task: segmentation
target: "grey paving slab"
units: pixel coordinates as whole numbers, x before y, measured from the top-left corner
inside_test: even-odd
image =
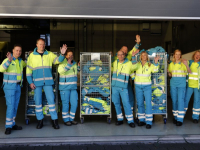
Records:
[[[17,150],[17,147],[0,147],[0,150]]]
[[[133,150],[134,148],[134,146],[130,145],[121,145],[121,148],[124,150]]]
[[[35,150],[52,150],[52,146],[37,146],[36,145]]]
[[[36,148],[33,146],[21,146],[17,147],[17,150],[34,150]]]

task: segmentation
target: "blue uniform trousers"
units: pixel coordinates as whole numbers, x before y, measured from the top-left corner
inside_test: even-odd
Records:
[[[16,89],[8,90],[9,89],[4,89],[4,90],[6,101],[7,108],[6,113],[6,121],[5,128],[12,128],[15,124],[15,120],[17,113],[18,105],[20,100],[21,92],[21,88],[19,84],[17,84]]]
[[[152,90],[151,85],[139,85],[135,84],[135,91],[137,100],[138,112],[138,119],[142,122],[146,122],[146,124],[152,125],[153,116],[152,113],[152,107],[151,103],[152,95]],[[146,103],[146,111],[145,113],[144,99]]]
[[[74,120],[77,107],[78,103],[78,94],[76,89],[72,89],[74,90],[68,90],[60,91],[61,98],[62,102],[62,117],[64,122],[72,121]],[[70,113],[69,110],[69,102],[71,107],[70,108]]]
[[[112,87],[112,102],[114,103],[116,112],[117,114],[117,120],[119,121],[123,121],[123,116],[121,108],[120,97],[121,96],[122,101],[125,113],[126,119],[127,117],[128,124],[132,123],[134,122],[133,117],[132,111],[131,110],[131,106],[129,100],[129,96],[128,89],[126,89],[118,87]]]
[[[198,120],[199,120],[200,108],[200,89],[196,88],[193,88],[187,87],[185,99],[185,105],[184,103],[185,107],[184,105],[185,109],[185,113],[187,111],[189,102],[191,97],[194,91],[194,98],[193,109],[193,113],[192,118]]]
[[[170,92],[172,100],[172,109],[173,115],[175,119],[176,120],[180,122],[183,122],[184,114],[185,114],[184,107],[184,102],[186,90],[186,87],[178,87],[170,86]]]
[[[35,108],[36,116],[37,120],[42,120],[44,117],[42,107],[42,89],[44,89],[45,94],[48,104],[49,110],[50,116],[51,114],[51,119],[54,120],[58,119],[57,113],[55,107],[54,95],[53,88],[52,86],[37,86],[34,91],[34,94],[35,106],[36,104]]]

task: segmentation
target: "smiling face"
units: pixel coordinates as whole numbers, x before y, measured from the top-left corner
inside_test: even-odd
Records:
[[[124,61],[125,56],[123,52],[124,51],[119,50],[121,51],[118,51],[117,56],[120,62],[123,61]]]
[[[38,51],[44,51],[45,47],[45,42],[42,40],[37,41],[37,44],[36,44]]]
[[[66,57],[68,59],[74,60],[73,59],[73,53],[72,52],[67,52]]]
[[[13,57],[17,58],[16,59],[21,56],[22,52],[22,48],[18,46],[15,46],[13,50]]]
[[[141,55],[141,61],[148,61],[148,56],[146,52],[143,52]]]
[[[195,52],[194,56],[193,57],[194,61],[197,62],[200,60],[200,52]]]
[[[176,51],[174,55],[175,61],[180,61],[181,57],[181,52],[180,51]]]

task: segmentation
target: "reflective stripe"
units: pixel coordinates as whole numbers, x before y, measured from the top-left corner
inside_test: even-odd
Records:
[[[70,116],[71,119],[74,119],[75,117]]]
[[[6,122],[6,125],[12,125],[14,123],[12,122]]]
[[[10,118],[6,118],[7,121],[12,121],[14,119]]]
[[[194,111],[200,111],[200,109],[197,109],[193,108]]]
[[[149,119],[145,119],[145,121],[153,121],[153,118],[147,118]]]
[[[20,80],[7,80],[3,79],[3,82],[13,83],[17,83],[22,81]]]
[[[192,75],[198,75],[198,73],[194,72],[188,74]]]
[[[175,116],[179,115],[175,113],[173,115]]]
[[[185,111],[178,111],[179,114],[185,114]]]
[[[137,74],[136,72],[136,76],[141,76],[150,77],[152,75],[150,74]]]
[[[47,77],[43,78],[39,78],[33,80],[35,81],[39,81],[46,80],[53,80],[53,77]]]
[[[92,109],[90,109],[90,115],[92,113]]]
[[[39,67],[33,68],[32,70],[42,69],[47,68],[51,68],[51,66],[41,66]]]
[[[148,85],[152,83],[150,82],[135,82],[135,84],[146,85]]]
[[[129,118],[126,120],[131,121],[133,120],[133,118]]]
[[[37,110],[37,109],[34,111],[38,112],[42,112],[42,109]]]
[[[118,73],[125,76],[129,76],[130,75],[126,73],[122,73],[120,72]]]
[[[145,115],[145,113],[136,113],[139,115]]]
[[[62,112],[63,115],[67,115],[69,113],[65,112]]]
[[[113,70],[113,74],[118,72],[114,71]]]
[[[143,119],[144,118],[145,120],[145,116],[139,116],[138,119]]]
[[[187,71],[179,70],[173,70],[172,73],[187,73]]]
[[[38,108],[42,107],[42,105],[37,105],[34,107]]]
[[[60,78],[68,78],[73,77],[77,77],[77,75],[61,75]]]
[[[197,112],[193,112],[193,114],[199,115],[199,113]]]
[[[112,78],[112,80],[116,80],[116,81],[128,83],[129,82],[121,79],[116,78]]]
[[[153,117],[153,115],[151,114],[146,114],[146,117]]]
[[[55,109],[49,109],[50,112],[55,111]]]
[[[87,108],[85,109],[86,113],[87,115],[88,113],[89,108]]]
[[[133,115],[126,115],[126,117],[133,117]]]
[[[22,74],[17,73],[5,72],[4,73],[4,74],[9,75],[14,75],[21,76]]]
[[[133,108],[135,107],[131,107],[131,110],[135,109]]]
[[[189,108],[184,108],[184,110],[187,110]]]
[[[2,65],[4,69],[7,69],[7,65],[6,67],[4,63],[3,65]]]
[[[189,77],[189,79],[196,80],[198,80],[198,78],[193,77]]]
[[[26,76],[32,76],[32,74],[26,74]]]
[[[71,67],[70,68],[67,64],[66,68],[70,69]]]
[[[172,110],[172,112],[177,113],[179,111]]]
[[[55,104],[50,104],[52,105],[47,105],[50,107],[55,107]]]
[[[62,116],[62,118],[69,118],[71,116],[68,115],[66,116]]]
[[[58,61],[58,57],[56,57],[53,62],[54,65],[57,59]]]
[[[70,115],[75,115],[75,113],[70,112]]]
[[[86,93],[87,95],[88,91],[85,87],[84,90]]]
[[[28,68],[32,70],[33,70],[33,67],[32,67],[28,65],[27,66]]]
[[[8,67],[9,65],[9,63],[7,61],[5,62]]]
[[[180,118],[184,118],[184,116],[179,115],[176,117]]]
[[[154,71],[158,71],[158,69],[153,69]]]
[[[77,82],[59,82],[60,85],[68,85],[73,84],[77,84]]]
[[[172,73],[172,77],[186,77],[186,75],[173,75]]]
[[[117,115],[117,117],[122,116],[122,112],[121,114]]]

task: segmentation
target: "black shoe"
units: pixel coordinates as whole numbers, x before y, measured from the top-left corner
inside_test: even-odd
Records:
[[[198,123],[198,120],[197,119],[193,119],[193,123]]]
[[[182,122],[177,121],[176,126],[182,126]]]
[[[73,124],[69,121],[68,122],[64,122],[65,125],[70,126]]]
[[[138,126],[143,126],[147,124],[144,122],[140,122],[139,121]]]
[[[130,123],[129,125],[131,128],[135,128],[135,124],[134,123]]]
[[[14,125],[12,128],[12,130],[22,130],[22,127],[20,126]]]
[[[11,134],[11,130],[13,129],[10,128],[6,128],[5,134],[7,135]]]
[[[147,124],[146,127],[146,129],[151,129],[151,125]]]
[[[38,120],[38,123],[36,127],[37,129],[41,129],[43,126],[43,120]]]
[[[116,125],[120,125],[123,124],[123,121],[118,121],[117,120]]]
[[[71,121],[72,126],[73,125],[77,125],[79,123],[75,121]]]
[[[58,119],[54,120],[52,120],[54,129],[59,129],[60,128],[58,124]]]
[[[176,121],[174,117],[173,120],[173,124],[176,124],[177,123],[177,119]]]

